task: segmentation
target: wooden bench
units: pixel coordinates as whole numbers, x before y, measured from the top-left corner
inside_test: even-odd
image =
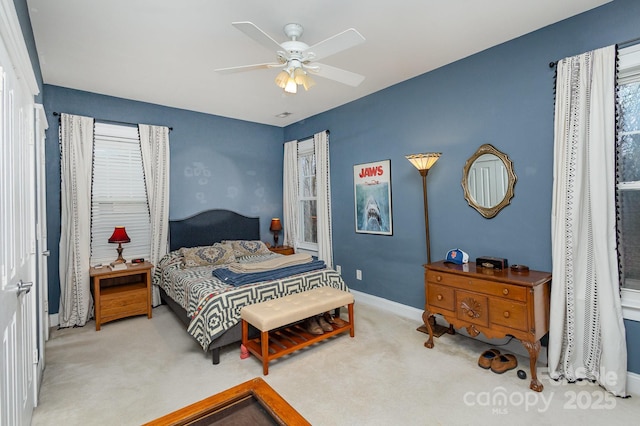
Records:
[[[241,309],[242,329],[242,343],[248,351],[262,361],[264,375],[268,375],[268,362],[338,334],[349,331],[351,337],[354,337],[354,320],[353,309],[354,299],[352,293],[325,286],[263,302],[246,306]],[[300,321],[332,310],[347,305],[349,320],[342,327],[332,323],[333,331],[327,331],[320,335],[309,334]],[[260,337],[250,340],[248,336],[249,324],[260,330]]]

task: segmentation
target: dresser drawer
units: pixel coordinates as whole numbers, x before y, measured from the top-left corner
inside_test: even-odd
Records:
[[[526,287],[502,283],[484,280],[472,279],[472,284],[478,291],[488,295],[497,296],[518,301],[525,302],[526,300],[528,288]]]
[[[488,298],[482,294],[474,293],[458,290],[455,291],[456,302],[456,314],[458,319],[487,327],[489,325]]]
[[[455,304],[454,289],[450,287],[441,286],[436,284],[428,283],[427,288],[427,301],[428,305],[433,306],[439,307],[453,312]]]
[[[448,286],[454,286],[459,287],[468,285],[470,279],[460,275],[452,274],[445,273],[438,271],[427,270],[426,274],[426,278],[428,282],[432,282],[438,284],[444,284]]]
[[[513,300],[525,302],[527,295],[527,287],[464,276],[460,275],[428,270],[426,274],[427,281],[432,283],[441,284],[488,295],[503,297]]]
[[[525,304],[502,299],[490,299],[490,323],[524,331],[527,331],[527,310]]]
[[[121,318],[128,316],[147,313],[148,305],[147,292],[146,288],[141,290],[130,291],[119,294],[112,294],[102,297],[101,302],[101,313],[102,321],[105,322],[112,319]]]

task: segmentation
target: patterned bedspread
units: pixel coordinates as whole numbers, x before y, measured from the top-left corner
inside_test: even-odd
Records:
[[[206,350],[211,342],[222,333],[240,322],[240,309],[244,306],[323,286],[329,286],[348,291],[348,287],[337,272],[328,268],[296,275],[272,281],[267,281],[236,287],[226,284],[213,276],[212,270],[224,266],[205,266],[184,268],[179,250],[170,253],[161,260],[154,271],[153,284],[162,287],[167,294],[184,308],[191,319],[187,330],[201,345]],[[241,262],[253,262],[262,261],[280,254],[267,254],[269,255],[249,256],[237,260]]]

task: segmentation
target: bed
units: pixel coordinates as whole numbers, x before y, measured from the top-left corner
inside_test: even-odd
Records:
[[[225,241],[252,241],[256,242],[260,240],[260,227],[259,218],[250,218],[231,211],[218,209],[205,211],[185,219],[170,221],[170,253],[159,262],[154,271],[153,284],[158,286],[163,303],[167,304],[185,324],[187,331],[202,346],[203,350],[211,352],[213,364],[219,364],[221,347],[241,341],[240,310],[243,306],[322,286],[331,286],[348,292],[347,286],[337,272],[329,268],[323,268],[278,279],[237,286],[228,285],[212,276],[213,269],[226,265],[185,267],[181,248],[208,246]],[[261,252],[237,259],[243,262],[257,262],[283,255]]]

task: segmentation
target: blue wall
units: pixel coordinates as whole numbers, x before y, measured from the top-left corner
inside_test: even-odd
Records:
[[[418,308],[424,305],[422,266],[426,258],[420,176],[403,155],[436,150],[444,153],[428,176],[432,258],[437,259],[453,246],[465,249],[472,258],[481,255],[506,257],[513,263],[522,263],[536,269],[551,270],[550,222],[553,146],[553,71],[548,62],[640,36],[640,1],[616,0],[607,5],[543,29],[283,129],[44,85],[44,102],[50,124],[47,139],[47,159],[49,239],[52,252],[50,264],[50,313],[58,311],[59,165],[58,120],[51,115],[53,111],[83,114],[106,119],[174,126],[171,136],[171,218],[180,218],[204,209],[222,207],[261,217],[263,238],[268,238],[268,218],[281,213],[282,142],[330,129],[335,263],[342,266],[344,279],[352,288]],[[483,143],[490,143],[511,156],[518,176],[513,203],[491,220],[484,219],[465,203],[460,185],[464,161]],[[355,234],[352,169],[354,164],[391,158],[392,168],[394,236]],[[640,322],[626,321],[629,370],[640,374]],[[14,0],[40,87],[42,80],[28,17],[26,0]],[[211,174],[201,185],[200,176],[190,177],[193,169],[203,170],[193,163],[202,163]],[[363,270],[363,281],[355,281],[355,269]]]
[[[229,209],[248,216],[261,217],[261,232],[263,240],[270,241],[269,224],[272,217],[282,215],[282,201],[283,128],[275,127],[101,95],[49,85],[44,85],[45,108],[50,126],[47,132],[46,158],[48,233],[51,255],[49,265],[49,313],[58,313],[60,292],[59,277],[60,197],[60,158],[58,142],[59,120],[52,112],[62,112],[124,122],[173,126],[170,137],[170,219],[180,219],[204,210],[215,208]]]
[[[288,126],[285,130],[285,139],[290,140],[330,128],[334,262],[342,267],[343,277],[351,288],[418,308],[424,307],[423,267],[426,257],[421,176],[404,157],[407,153],[442,152],[442,156],[428,174],[430,236],[432,260],[441,259],[450,248],[460,247],[473,258],[484,255],[508,258],[511,263],[525,264],[535,269],[551,271],[551,224],[554,97],[554,69],[549,68],[549,62],[640,36],[640,1],[617,0],[604,6],[503,44],[343,106]],[[518,178],[512,203],[492,219],[485,219],[465,202],[461,185],[462,170],[466,160],[483,143],[490,143],[511,157]],[[352,165],[391,158],[394,236],[380,236],[355,233]],[[640,353],[640,329],[637,323],[626,321],[629,347],[629,370],[640,373],[640,359],[630,355]],[[363,270],[363,281],[355,280],[355,269]]]

